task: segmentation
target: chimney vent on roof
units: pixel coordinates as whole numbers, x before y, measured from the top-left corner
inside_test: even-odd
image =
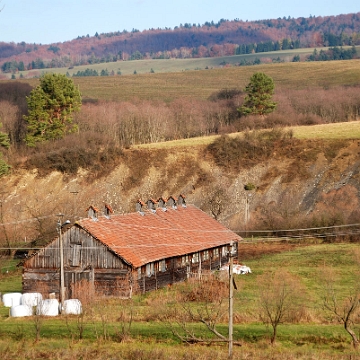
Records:
[[[142,207],[145,205],[140,199],[139,199],[136,204],[136,211],[140,213],[140,215],[144,216],[144,212]]]
[[[104,207],[104,216],[108,219],[112,218],[111,217],[111,215],[113,212],[112,208],[107,204],[105,204]]]
[[[165,198],[161,197],[157,200],[158,204],[158,207],[162,209],[163,211],[167,211],[166,204],[167,200]]]
[[[90,206],[85,210],[88,212],[88,218],[92,219],[94,221],[98,221],[98,212],[99,210],[93,206],[92,205]]]
[[[186,208],[186,205],[185,196],[181,194],[179,195],[178,204],[180,205],[185,208]]]
[[[154,213],[156,213],[155,205],[157,202],[157,201],[153,199],[149,199],[147,202],[147,206],[150,211]]]
[[[177,199],[172,196],[170,196],[167,202],[168,205],[172,207],[172,208],[176,210],[177,208]]]

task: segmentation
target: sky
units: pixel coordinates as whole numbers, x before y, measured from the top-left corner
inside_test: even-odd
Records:
[[[172,28],[186,23],[203,25],[206,21],[217,23],[220,19],[260,20],[287,17],[307,17],[311,15],[322,16],[356,13],[360,11],[360,5],[359,0],[304,0],[300,1],[278,0],[271,1],[267,0],[135,0],[37,0],[0,0],[0,42],[12,42],[19,43],[23,41],[27,43],[48,44],[68,41],[88,34],[92,36],[102,33],[136,29],[141,31],[152,28]]]

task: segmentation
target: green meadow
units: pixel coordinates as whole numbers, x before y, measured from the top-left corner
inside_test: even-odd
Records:
[[[237,288],[234,292],[234,340],[243,346],[234,346],[234,356],[238,359],[262,359],[265,355],[277,359],[355,359],[360,353],[352,348],[350,338],[339,323],[326,316],[322,302],[324,291],[324,269],[329,267],[337,280],[335,289],[341,299],[347,296],[350,286],[354,283],[359,264],[354,256],[358,248],[358,244],[340,243],[304,245],[272,252],[261,251],[263,245],[257,242],[254,246],[259,256],[243,258],[239,245],[239,262],[244,263],[252,269],[252,274],[234,276]],[[35,359],[72,358],[92,359],[115,358],[182,359],[186,358],[201,359],[213,358],[220,359],[227,359],[227,344],[220,344],[208,346],[182,344],[161,316],[169,306],[168,300],[178,292],[175,286],[172,290],[162,289],[148,294],[135,296],[132,301],[117,299],[101,299],[95,304],[87,306],[82,317],[75,316],[43,317],[39,321],[38,317],[14,318],[9,317],[9,308],[0,307],[0,351],[3,355],[1,359],[10,359],[18,353],[18,358]],[[263,324],[258,317],[259,305],[257,299],[258,286],[257,278],[281,270],[285,270],[298,278],[303,287],[306,300],[302,308],[302,317],[300,321],[279,324],[276,345],[269,345],[271,328]],[[11,291],[21,291],[21,273],[18,268],[0,276],[0,292],[5,293]],[[189,322],[187,326],[198,336],[212,338],[201,323]],[[129,325],[129,321],[123,321],[120,315],[130,311],[131,306],[132,322],[125,336],[123,330]],[[227,336],[227,321],[218,322],[217,330]],[[191,307],[205,307],[204,302],[191,303]],[[40,329],[40,337],[36,340],[36,327]],[[360,329],[358,323],[353,325],[357,334]],[[178,322],[174,328],[181,330]],[[80,328],[83,334],[80,340]]]

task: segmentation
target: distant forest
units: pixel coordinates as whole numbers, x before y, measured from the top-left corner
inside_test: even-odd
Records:
[[[15,73],[26,70],[74,66],[119,61],[150,59],[191,58],[214,57],[265,52],[301,48],[320,48],[319,52],[308,57],[307,61],[346,59],[356,57],[356,50],[343,50],[341,46],[351,46],[360,45],[360,11],[359,13],[324,17],[294,18],[286,17],[275,19],[254,21],[250,22],[237,19],[206,22],[202,25],[185,23],[173,28],[141,30],[133,29],[129,32],[125,30],[108,33],[80,36],[70,41],[48,45],[20,43],[8,43],[0,42],[0,61],[1,71],[5,73]],[[328,50],[321,50],[322,47],[332,48]],[[295,56],[293,61],[300,61]]]

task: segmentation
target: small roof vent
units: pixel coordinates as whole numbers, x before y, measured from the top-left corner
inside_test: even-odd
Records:
[[[167,201],[167,204],[171,207],[176,210],[177,208],[177,199],[174,197],[172,196],[171,195]]]
[[[98,221],[98,214],[99,210],[93,206],[91,204],[86,210],[88,214],[88,218],[92,219],[94,221]]]
[[[149,199],[147,202],[147,207],[151,212],[156,213],[156,210],[155,205],[157,202],[157,201],[153,199]]]
[[[158,207],[162,209],[163,211],[167,211],[166,205],[167,199],[162,197],[161,197],[157,200],[158,204]]]
[[[178,204],[180,205],[185,208],[186,208],[186,205],[185,196],[182,194],[179,195]]]
[[[136,211],[139,212],[140,215],[144,216],[143,206],[145,206],[145,204],[139,199],[136,204]]]
[[[111,209],[110,205],[106,204],[104,206],[104,216],[108,219],[112,218],[111,217],[111,215],[113,212],[112,207]]]

